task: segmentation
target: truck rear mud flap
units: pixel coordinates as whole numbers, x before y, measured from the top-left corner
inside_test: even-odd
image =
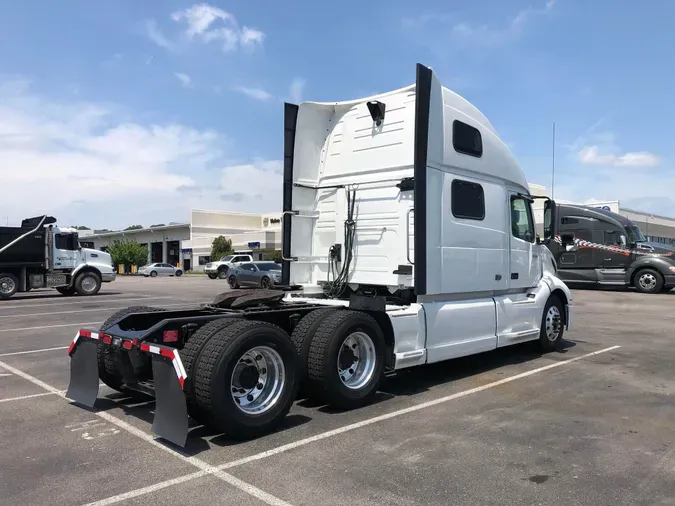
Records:
[[[66,393],[66,397],[88,408],[93,408],[99,392],[99,376],[97,354],[98,347],[101,343],[127,350],[139,348],[141,352],[150,354],[154,381],[155,410],[152,431],[160,437],[181,447],[186,445],[189,423],[186,399],[183,390],[187,377],[178,350],[162,345],[139,343],[135,340],[127,340],[97,332],[85,330],[79,330],[69,347],[68,352],[71,359],[69,388]]]

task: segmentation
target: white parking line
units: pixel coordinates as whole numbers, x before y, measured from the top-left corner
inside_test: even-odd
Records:
[[[121,306],[117,305],[118,306],[111,306],[89,309],[69,310],[65,309],[60,311],[39,313],[18,314],[6,315],[0,315],[0,318],[17,318],[32,317],[54,315],[62,315],[89,312],[106,311],[112,309],[122,309],[128,307],[128,305]],[[168,306],[185,305],[185,302],[180,304],[163,304],[162,307]],[[153,300],[158,299],[171,299],[171,296],[155,297]],[[120,302],[125,302],[125,300],[121,300]]]
[[[217,467],[218,470],[229,469],[286,452],[305,445],[403,415],[441,404],[476,393],[480,392],[548,370],[566,365],[584,359],[620,348],[619,345],[610,347],[544,366],[480,386],[406,408],[351,424],[294,442],[260,453],[223,464]],[[90,503],[84,506],[106,506],[120,502],[127,499],[144,495],[177,484],[191,480],[211,473],[198,472],[190,478],[187,474],[178,480],[174,479],[159,482],[149,486],[133,490],[123,494],[112,496],[94,503]]]
[[[197,468],[205,474],[212,475],[229,484],[271,506],[292,506],[288,503],[258,488],[195,457],[187,456],[172,449],[159,442],[151,435],[106,412],[95,412],[93,414],[136,436],[146,442]],[[65,398],[65,393],[57,389],[33,376],[0,361],[0,367],[42,388],[48,392]]]
[[[53,395],[53,393],[51,392],[45,392],[43,393],[42,393],[27,395],[10,398],[0,399],[0,403],[3,403],[13,401],[22,400],[36,397],[40,397],[44,396]]]
[[[59,347],[56,347],[40,349],[23,351],[4,353],[0,353],[0,357],[20,355],[27,354],[39,353],[43,352],[61,350],[66,349],[70,346],[63,346]]]
[[[103,321],[97,321],[95,322],[74,323],[62,324],[53,324],[49,325],[28,327],[20,328],[0,329],[0,332],[6,332],[21,331],[30,330],[49,329],[59,327],[84,327],[90,325],[97,325],[103,323]]]
[[[101,302],[108,302],[145,300],[149,298],[163,298],[161,297],[155,297],[151,295],[141,296],[143,297],[127,298],[112,298],[116,296],[109,296],[105,297],[98,295],[93,298],[79,298],[76,300],[70,300],[66,302],[60,302],[36,304],[24,304],[19,301],[12,301],[17,303],[16,304],[10,305],[6,303],[2,303],[0,306],[0,310],[7,309],[13,309],[31,307],[58,306],[80,304],[88,302],[92,303]]]

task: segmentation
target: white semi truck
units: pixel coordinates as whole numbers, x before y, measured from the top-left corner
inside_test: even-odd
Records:
[[[115,280],[116,272],[112,264],[111,256],[106,252],[80,247],[77,229],[58,227],[54,217],[44,215],[37,217],[24,219],[20,227],[0,227],[0,299],[6,299],[18,292],[24,292],[39,288],[53,288],[65,295],[94,295],[99,292],[101,285]]]
[[[355,408],[371,401],[385,372],[475,354],[527,341],[536,341],[543,351],[554,351],[571,323],[572,293],[556,275],[556,266],[544,244],[551,240],[554,203],[546,198],[543,237],[536,237],[529,189],[523,171],[486,117],[468,101],[441,85],[430,68],[418,64],[416,84],[383,94],[349,102],[285,104],[282,247],[283,253],[282,283],[273,289],[225,292],[208,305],[190,309],[135,307],[115,313],[97,330],[80,330],[70,346],[71,376],[67,397],[92,407],[98,394],[99,379],[115,390],[149,393],[157,398],[153,431],[174,444],[185,445],[189,416],[235,437],[252,437],[272,430],[290,410],[299,388],[323,402],[341,408]]]

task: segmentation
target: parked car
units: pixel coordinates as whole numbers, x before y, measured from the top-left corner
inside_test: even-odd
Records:
[[[240,254],[238,255],[228,255],[223,257],[218,261],[210,262],[205,265],[204,271],[210,279],[217,279],[215,278],[225,279],[229,276],[227,274],[229,269],[241,263],[248,262],[252,262],[253,260],[252,256],[247,254],[245,255]]]
[[[241,264],[230,269],[228,279],[229,286],[234,289],[243,286],[253,286],[263,288],[269,288],[276,283],[281,283],[281,266],[275,262],[269,261],[260,261],[256,262],[250,262]]]
[[[183,274],[183,270],[172,265],[167,263],[161,263],[153,263],[146,265],[140,267],[137,272],[142,275],[146,277],[167,276],[175,276],[179,277]]]

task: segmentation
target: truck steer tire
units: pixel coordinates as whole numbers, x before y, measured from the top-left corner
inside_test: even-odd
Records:
[[[564,308],[560,299],[556,296],[552,294],[549,298],[544,308],[540,330],[539,347],[543,352],[551,352],[556,350],[562,340],[564,332]]]
[[[97,347],[97,356],[99,379],[109,387],[117,391],[122,391],[122,377],[118,363],[120,351],[115,349],[99,340]],[[135,306],[120,310],[109,317],[101,326],[99,330],[103,332],[108,327],[121,318],[129,314],[136,312],[158,312],[165,311],[164,309],[145,306]]]
[[[207,274],[209,278],[210,279],[214,280],[217,279],[218,275],[216,274],[211,273]]]
[[[638,292],[643,293],[660,293],[664,285],[664,277],[657,271],[650,268],[643,268],[636,272],[633,278],[634,282],[633,283]]]
[[[14,275],[7,273],[0,273],[0,299],[6,299],[12,297],[18,290],[19,285],[18,280]]]
[[[235,439],[247,439],[270,432],[281,422],[290,409],[295,398],[298,356],[290,338],[284,330],[270,323],[255,321],[240,321],[219,331],[208,340],[197,363],[194,385],[196,399],[200,407],[209,417],[209,425]]]
[[[76,294],[77,293],[74,287],[57,287],[56,290],[61,294],[67,296],[71,296]]]
[[[195,397],[194,388],[194,377],[196,373],[198,362],[205,345],[216,333],[235,323],[243,321],[238,318],[224,318],[209,322],[198,329],[188,340],[184,347],[179,353],[188,379],[185,383],[183,391],[186,397],[188,413],[192,418],[201,423],[206,423],[208,416],[200,409]]]
[[[87,296],[96,295],[99,291],[101,287],[101,279],[99,275],[90,271],[78,274],[75,280],[74,287],[77,293],[82,296]]]
[[[292,333],[291,338],[299,356],[298,375],[298,380],[300,384],[299,391],[299,396],[313,397],[314,392],[312,392],[311,385],[305,381],[307,376],[307,365],[310,345],[312,338],[316,332],[320,324],[326,316],[336,311],[334,308],[326,308],[314,310],[305,315],[297,324]]]
[[[226,267],[220,267],[217,272],[217,277],[220,279],[225,279],[227,278],[228,268]]]
[[[383,373],[385,342],[383,332],[375,320],[367,314],[358,311],[340,310],[325,317],[320,323],[310,343],[307,366],[308,377],[314,391],[320,391],[324,400],[334,407],[342,409],[351,409],[362,406],[370,402],[376,393],[382,378]]]

